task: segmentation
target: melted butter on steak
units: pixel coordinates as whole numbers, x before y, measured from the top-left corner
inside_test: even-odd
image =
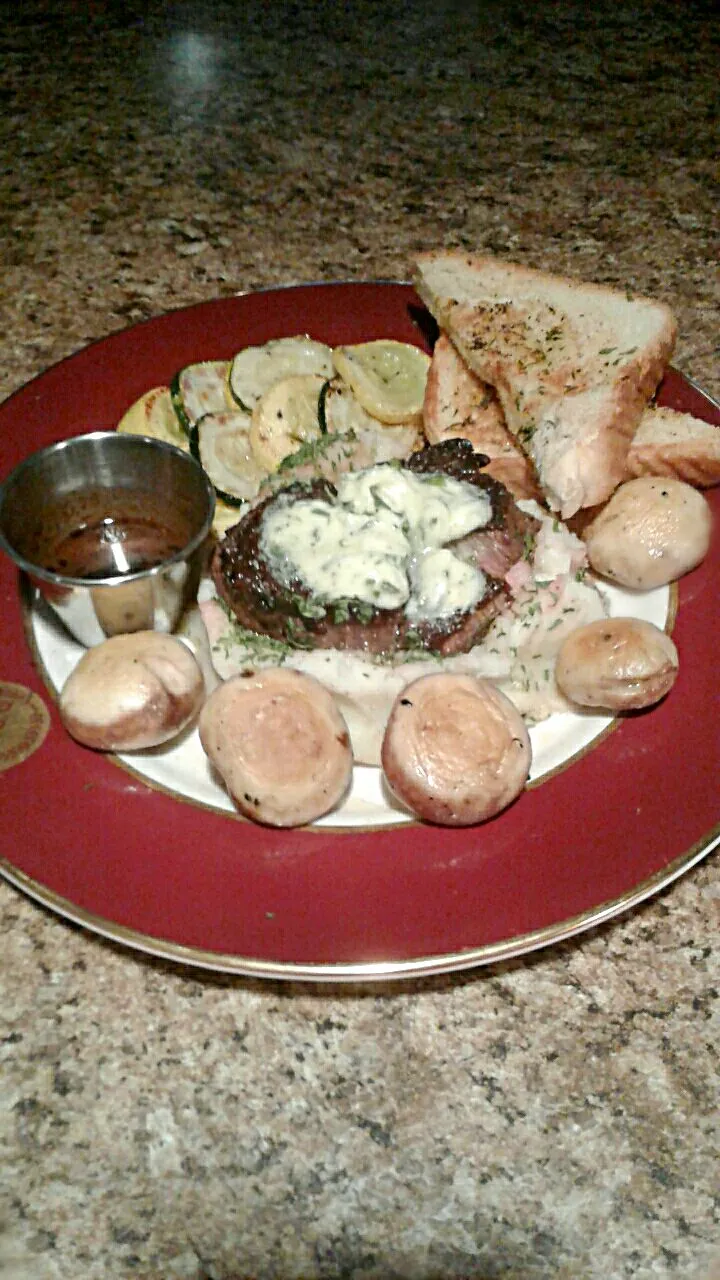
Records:
[[[404,608],[409,618],[420,621],[444,617],[471,609],[485,596],[486,580],[481,570],[455,554],[450,545],[489,523],[492,513],[492,502],[486,492],[442,473],[418,475],[403,467],[377,465],[359,473],[345,475],[338,483],[334,499],[315,498],[279,500],[265,511],[259,547],[278,580],[288,587],[297,579],[324,603],[353,597],[378,609]]]
[[[219,591],[243,627],[303,647],[329,647],[387,653],[419,648],[443,654],[466,651],[481,639],[508,597],[503,575],[526,552],[537,523],[518,509],[509,493],[481,470],[485,460],[464,440],[428,447],[401,464],[381,464],[339,478],[337,487],[323,480],[289,486],[251,510],[226,536],[214,555],[213,574]]]

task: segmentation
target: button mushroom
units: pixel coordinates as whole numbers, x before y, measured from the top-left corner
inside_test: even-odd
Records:
[[[341,800],[351,781],[353,758],[347,726],[330,693],[319,681],[302,673],[286,668],[269,668],[232,677],[214,691],[205,704],[198,723],[201,742],[207,755],[217,770],[237,808],[250,819],[273,826],[286,827],[305,825],[326,813]]]
[[[514,704],[488,680],[445,672],[421,677],[407,686],[394,703],[385,732],[382,750],[382,764],[388,785],[397,797],[420,818],[443,825],[462,826],[483,822],[510,804],[524,787],[531,765],[531,745],[526,727]]]
[[[711,531],[711,514],[709,505],[703,495],[689,485],[673,478],[641,477],[620,485],[604,507],[585,529],[584,534],[590,564],[599,574],[626,587],[647,590],[662,586],[678,578],[698,565],[707,553]]]
[[[59,702],[61,719],[71,736],[84,745],[102,751],[131,751],[157,746],[175,737],[194,719],[204,699],[205,687],[201,669],[189,647],[174,637],[154,631],[141,631],[112,637],[85,652],[63,687]]]
[[[562,692],[573,702],[581,706],[615,711],[639,709],[653,705],[669,692],[678,675],[678,656],[676,647],[669,636],[651,623],[630,617],[617,617],[593,622],[578,628],[567,636],[560,648],[556,662],[556,681]]]

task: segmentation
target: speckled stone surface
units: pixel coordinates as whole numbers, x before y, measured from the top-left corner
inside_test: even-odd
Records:
[[[6,886],[2,888],[0,1275],[32,1279],[257,1280],[344,1277],[372,1280],[707,1277],[718,1260],[718,874],[712,857],[635,913],[593,934],[510,965],[395,987],[329,989],[206,976],[122,951],[54,918]],[[666,299],[680,317],[676,364],[718,396],[717,23],[711,3],[406,3],[230,4],[30,3],[2,7],[0,396],[93,339],[179,305],[268,284],[335,278],[406,278],[411,251],[435,245],[481,246],[535,265],[625,285]]]

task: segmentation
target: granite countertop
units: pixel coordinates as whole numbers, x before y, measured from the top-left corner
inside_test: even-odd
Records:
[[[577,940],[502,966],[394,986],[328,988],[212,976],[124,951],[52,916],[5,884],[0,891],[3,948],[0,1275],[45,1280],[137,1276],[147,1280],[344,1277],[408,1280],[707,1277],[718,1258],[718,876],[715,856],[633,913]],[[432,3],[388,7],[375,3],[92,3],[28,0],[2,23],[0,397],[96,337],[187,303],[277,283],[344,278],[406,278],[412,251],[437,245],[489,249],[518,260],[652,293],[672,304],[681,325],[675,363],[717,397],[717,37],[710,3]]]

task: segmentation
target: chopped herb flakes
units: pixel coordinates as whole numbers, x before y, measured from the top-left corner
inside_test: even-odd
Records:
[[[522,558],[527,561],[531,560],[534,553],[536,542],[535,534],[529,531],[525,531],[523,538],[523,549]]]

